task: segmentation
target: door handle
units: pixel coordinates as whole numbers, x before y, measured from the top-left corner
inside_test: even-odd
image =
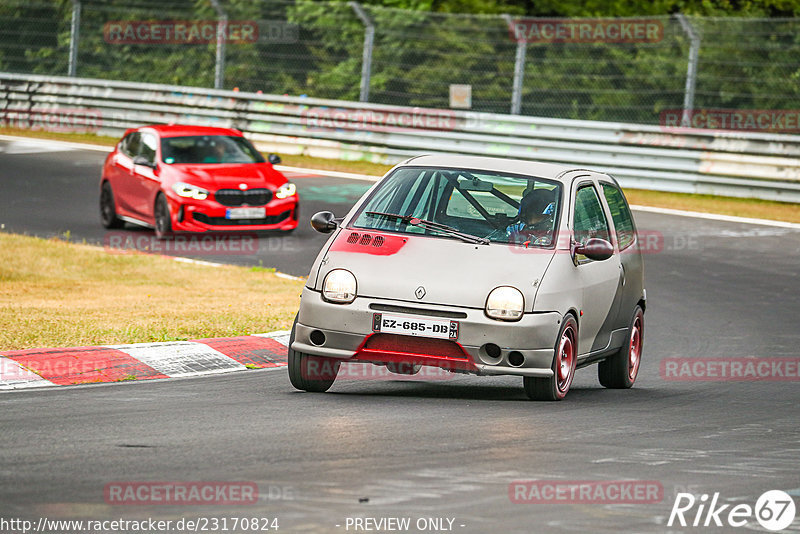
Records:
[[[625,286],[626,280],[626,275],[625,268],[623,264],[620,264],[622,286]]]

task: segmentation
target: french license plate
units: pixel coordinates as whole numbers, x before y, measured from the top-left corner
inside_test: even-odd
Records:
[[[459,335],[459,322],[446,319],[436,319],[424,317],[419,317],[401,316],[378,313],[373,313],[373,331],[376,332],[397,334],[455,340]]]
[[[252,208],[230,208],[226,210],[225,219],[260,219],[266,217],[266,208],[262,207],[254,207]]]

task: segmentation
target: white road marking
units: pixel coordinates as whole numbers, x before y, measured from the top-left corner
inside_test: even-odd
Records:
[[[273,168],[282,172],[291,172],[305,174],[317,174],[325,176],[336,177],[340,178],[362,180],[376,182],[382,178],[382,176],[370,175],[337,171],[308,169],[299,167],[281,165],[277,165]]]
[[[631,209],[641,211],[669,215],[706,219],[718,221],[731,222],[746,224],[761,225],[800,230],[800,224],[781,221],[742,217],[708,213],[645,206],[635,205],[630,205]]]
[[[259,334],[251,334],[256,337],[261,337],[270,338],[275,340],[283,345],[288,347],[289,343],[289,339],[291,334],[291,330],[284,330],[280,331],[276,331],[267,333]]]
[[[14,360],[4,357],[0,357],[0,389],[14,389],[36,387],[53,386],[54,384],[22,366]]]
[[[22,141],[18,141],[14,140],[5,145],[0,146],[0,152],[11,155],[22,154],[31,154],[49,152],[60,152],[73,150],[71,148],[56,144],[48,143],[44,143],[36,141],[30,142],[26,140]]]
[[[144,363],[170,377],[179,377],[223,373],[247,369],[244,365],[202,343],[184,341],[174,342],[121,345],[106,346],[119,350]]]
[[[200,265],[215,267],[222,267],[224,264],[205,261],[182,257],[174,257],[173,259],[178,262],[185,263]]]
[[[84,143],[79,143],[46,139],[41,139],[30,137],[18,136],[0,135],[0,141],[6,141],[24,143],[32,145],[36,142],[41,148],[35,152],[45,152],[73,150],[78,149],[105,152],[111,152],[114,147]],[[42,146],[51,148],[45,149],[41,149]]]

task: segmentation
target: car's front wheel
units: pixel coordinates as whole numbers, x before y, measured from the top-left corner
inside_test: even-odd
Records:
[[[125,223],[117,217],[112,187],[109,182],[105,181],[101,187],[100,206],[101,223],[105,229],[112,229],[121,228]]]
[[[157,238],[164,239],[170,236],[172,232],[171,218],[168,204],[165,196],[160,193],[156,199],[154,210],[155,226],[155,233]]]
[[[312,392],[325,392],[333,385],[339,370],[340,362],[336,359],[315,356],[295,351],[291,347],[295,338],[297,319],[296,317],[290,336],[288,351],[288,371],[291,384],[297,389]]]
[[[570,389],[576,369],[578,349],[577,343],[578,337],[578,326],[574,317],[568,313],[565,317],[555,345],[555,352],[552,367],[553,375],[547,378],[531,377],[523,377],[523,383],[526,394],[533,400],[554,401],[562,400]]]
[[[606,388],[619,389],[631,388],[637,378],[641,360],[644,341],[644,312],[640,306],[636,306],[630,323],[628,342],[620,348],[618,352],[599,363],[598,368],[598,377],[601,384]]]

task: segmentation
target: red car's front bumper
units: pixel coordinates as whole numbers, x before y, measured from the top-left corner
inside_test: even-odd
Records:
[[[227,211],[234,208],[224,206],[210,199],[204,200],[195,200],[169,195],[168,200],[172,222],[172,229],[177,232],[242,231],[279,230],[283,232],[297,228],[299,215],[299,205],[296,195],[285,199],[273,199],[265,206],[258,206],[265,208],[265,217],[256,219],[232,219],[226,218]]]

